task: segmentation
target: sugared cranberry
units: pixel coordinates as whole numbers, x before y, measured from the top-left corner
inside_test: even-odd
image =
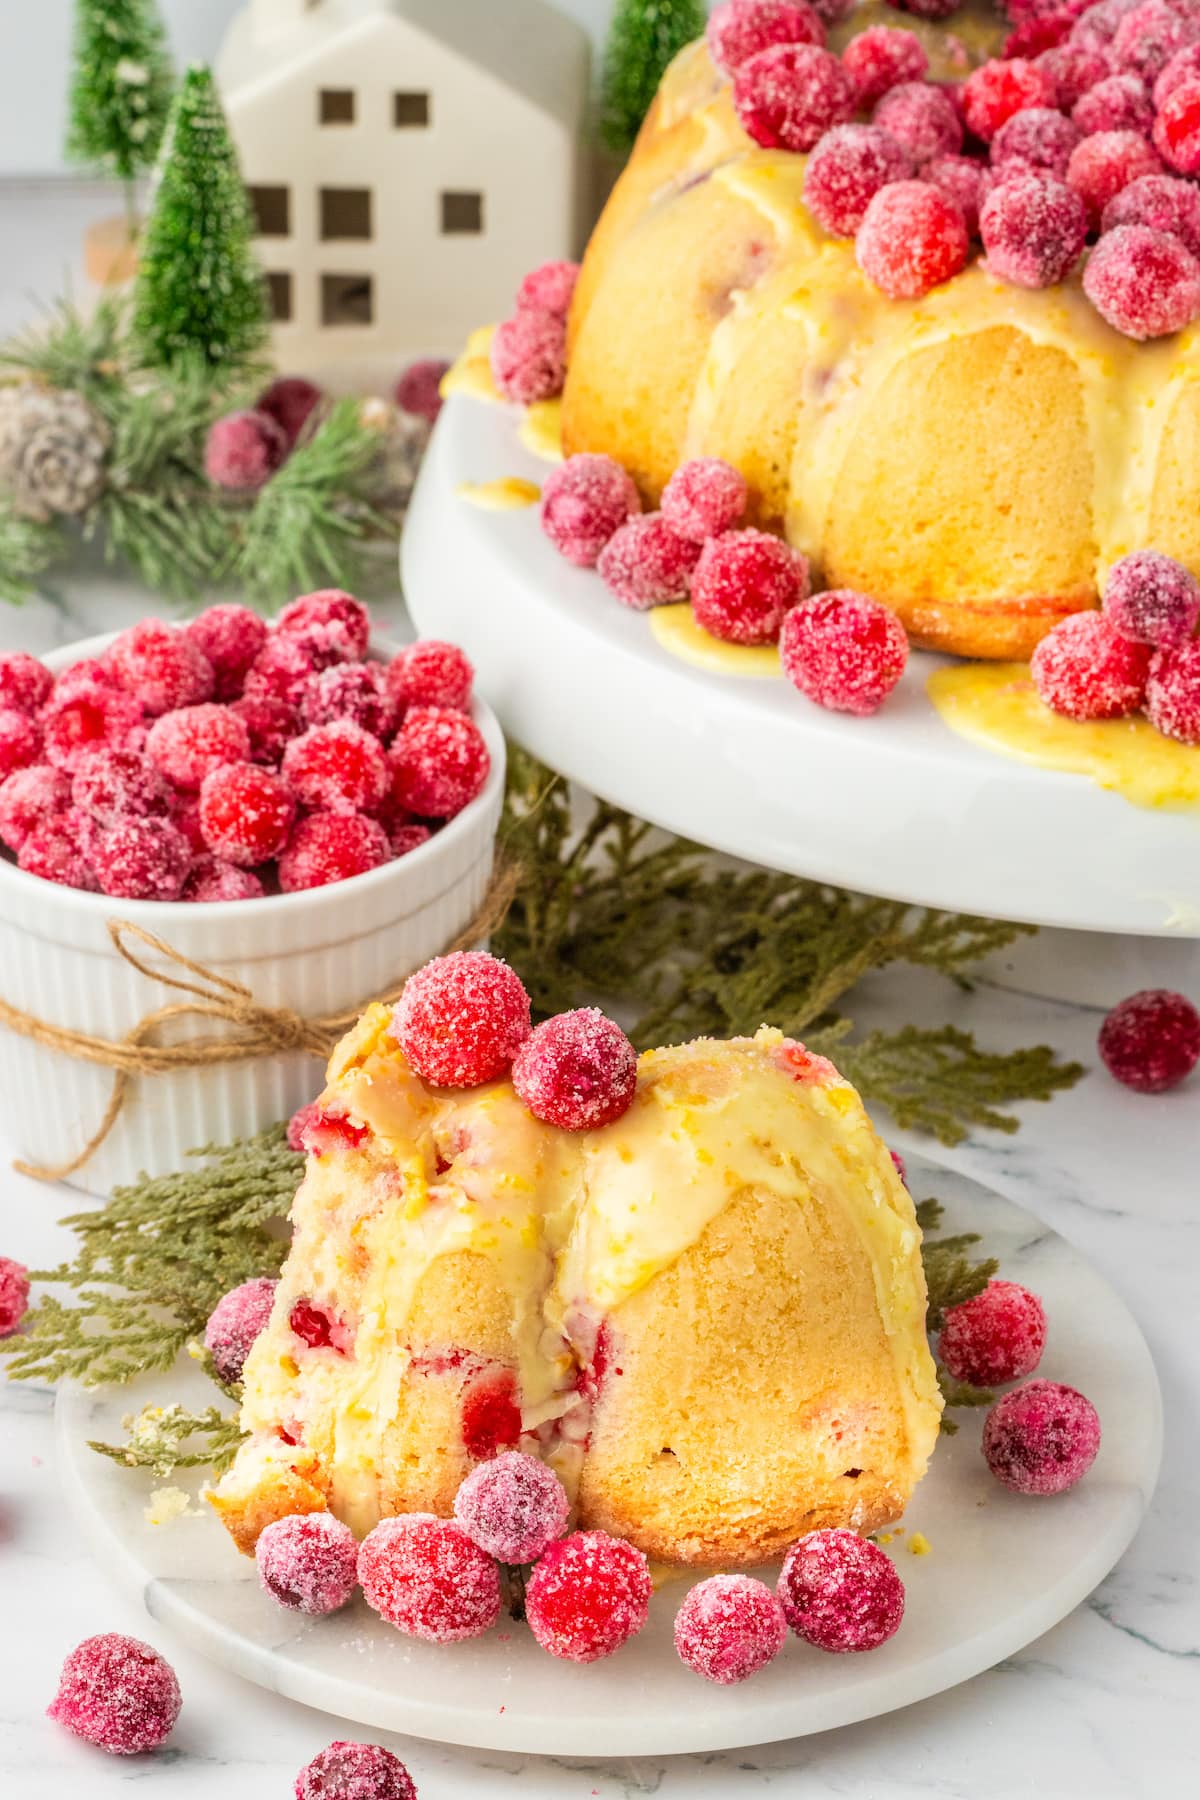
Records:
[[[1004,1395],[989,1411],[983,1428],[982,1451],[992,1474],[1005,1486],[1024,1496],[1048,1496],[1063,1492],[1075,1485],[1091,1467],[1100,1446],[1101,1428],[1095,1408],[1078,1390],[1050,1380],[1036,1379]]]
[[[197,792],[208,773],[227,764],[247,762],[250,754],[250,735],[245,721],[229,706],[213,703],[178,709],[155,720],[147,739],[147,756],[151,765],[179,788]]]
[[[322,389],[303,377],[279,377],[261,394],[256,403],[256,410],[272,419],[283,431],[289,449],[295,446],[310,418],[323,398]]]
[[[399,653],[387,667],[385,679],[388,692],[400,708],[430,706],[465,711],[469,709],[475,671],[466,654],[456,645],[438,639],[425,639],[414,644]]]
[[[572,261],[561,260],[544,263],[525,276],[518,289],[516,297],[516,309],[542,311],[565,320],[569,312],[580,271],[579,264]]]
[[[1200,316],[1200,262],[1179,239],[1144,226],[1127,225],[1106,233],[1093,250],[1084,273],[1084,291],[1103,318],[1118,331],[1140,342],[1177,333]]]
[[[1079,44],[1067,42],[1046,51],[1035,58],[1037,65],[1049,78],[1054,87],[1057,106],[1069,113],[1086,92],[1109,76],[1111,68],[1107,55]]]
[[[856,255],[860,267],[875,285],[891,299],[917,299],[949,280],[965,266],[970,248],[965,221],[954,201],[931,183],[913,180],[894,183],[880,191],[870,203],[856,238]]]
[[[1097,226],[1108,204],[1130,183],[1144,176],[1162,172],[1162,166],[1152,147],[1137,133],[1127,131],[1098,132],[1082,139],[1072,153],[1067,172],[1068,183],[1083,199],[1093,224]]]
[[[344,881],[378,868],[392,860],[388,836],[377,820],[358,813],[322,811],[309,814],[298,822],[278,858],[278,875],[281,892],[290,894]]]
[[[1138,225],[1165,232],[1180,239],[1195,256],[1200,260],[1200,191],[1192,182],[1173,176],[1158,174],[1141,177],[1120,192],[1106,207],[1103,215],[1102,228],[1105,234],[1123,225]]]
[[[1016,114],[1028,108],[1055,107],[1057,96],[1052,80],[1037,64],[1026,59],[995,60],[983,64],[968,77],[961,91],[965,123],[975,136],[990,144],[1004,124]]]
[[[879,125],[844,124],[826,134],[812,153],[805,172],[804,199],[811,213],[833,237],[854,237],[873,196],[890,183],[909,178],[914,172],[911,158],[898,141]]]
[[[1001,46],[1000,55],[1002,59],[1029,59],[1037,61],[1044,52],[1062,45],[1068,37],[1075,16],[1069,8],[1065,7],[1023,18],[1009,34]]]
[[[405,1766],[389,1751],[378,1745],[336,1740],[317,1755],[297,1776],[293,1800],[417,1800],[417,1790]]]
[[[864,716],[877,710],[902,676],[908,655],[908,638],[897,615],[877,602],[849,590],[832,590],[813,597],[788,613],[781,632],[780,651],[785,675],[799,691],[823,707]]]
[[[1175,648],[1193,637],[1200,619],[1200,583],[1182,564],[1155,550],[1133,551],[1113,565],[1104,587],[1103,610],[1117,632],[1128,639],[1162,648]]]
[[[980,212],[980,230],[990,273],[1016,286],[1033,289],[1053,286],[1064,281],[1085,249],[1088,229],[1087,209],[1079,195],[1067,184],[1050,175],[1023,173],[1002,177],[988,194]]]
[[[267,693],[248,695],[232,703],[231,709],[245,723],[249,736],[249,754],[252,761],[273,767],[280,762],[288,740],[302,729],[302,718],[296,707],[281,699]],[[311,673],[306,675],[299,688],[301,699],[307,690],[307,682],[313,679]]]
[[[751,57],[775,46],[791,44],[824,45],[825,35],[821,19],[812,7],[798,0],[722,0],[710,13],[706,34],[709,52],[717,68],[731,76]]]
[[[1030,1375],[1039,1364],[1046,1342],[1046,1317],[1040,1298],[1017,1283],[992,1279],[982,1293],[946,1312],[939,1340],[939,1357],[954,1379],[985,1389]]]
[[[636,610],[646,610],[659,605],[681,601],[687,597],[692,574],[701,552],[699,543],[674,531],[660,511],[631,517],[612,535],[597,559],[597,570],[613,594],[624,604]]]
[[[254,1553],[261,1586],[281,1605],[309,1616],[324,1616],[345,1606],[355,1592],[358,1544],[350,1528],[328,1512],[292,1515],[270,1522],[259,1535]]]
[[[541,1647],[556,1657],[587,1664],[611,1655],[644,1627],[653,1587],[645,1556],[630,1544],[598,1531],[578,1532],[553,1544],[536,1566],[526,1588],[526,1611],[530,1628]]]
[[[863,1652],[876,1648],[895,1634],[902,1620],[905,1603],[904,1585],[890,1560],[881,1549],[846,1529],[814,1530],[793,1546],[785,1559],[776,1591],[788,1624],[797,1635],[818,1648],[833,1653]]]
[[[265,645],[268,633],[265,621],[248,607],[230,603],[210,607],[182,626],[183,635],[199,648],[212,667],[214,678],[214,698],[227,701],[240,695],[247,672]]]
[[[310,810],[337,813],[375,812],[382,803],[390,781],[388,765],[380,742],[351,721],[342,720],[332,724],[315,726],[289,742],[284,754],[281,771],[284,780],[299,805]]]
[[[1163,735],[1188,745],[1200,745],[1200,640],[1193,640],[1173,649],[1160,651],[1153,657],[1146,691],[1146,710],[1152,724]]]
[[[204,466],[207,477],[214,485],[230,491],[248,493],[262,488],[286,459],[290,448],[287,435],[277,420],[263,412],[250,409],[234,412],[217,419],[209,429],[205,447]]]
[[[1148,138],[1154,123],[1154,109],[1144,83],[1137,76],[1125,73],[1108,77],[1091,88],[1076,104],[1072,112],[1072,121],[1082,136],[1108,131],[1129,130]]]
[[[726,641],[744,644],[764,644],[776,641],[786,611],[809,592],[809,567],[805,557],[778,538],[754,529],[727,533],[705,544],[692,580],[692,607],[697,622],[709,633]]]
[[[328,649],[314,649],[313,645],[299,637],[277,635],[269,638],[246,674],[242,699],[234,704],[244,714],[248,703],[269,699],[297,711],[307,685],[313,675],[341,660]]]
[[[564,1532],[571,1507],[564,1487],[553,1471],[537,1458],[511,1450],[476,1468],[460,1486],[454,1502],[454,1517],[462,1528],[483,1551],[503,1562],[518,1565],[536,1561]]]
[[[854,82],[835,56],[817,45],[789,43],[759,52],[742,63],[734,75],[734,101],[740,122],[750,137],[762,147],[800,152],[811,150],[829,129],[850,119],[858,105]]]
[[[71,804],[71,780],[64,772],[46,764],[35,764],[13,772],[0,785],[0,840],[17,852],[31,832],[40,825],[61,818],[69,811]]]
[[[263,883],[250,869],[239,867],[206,854],[200,854],[193,863],[183,887],[180,898],[186,903],[220,903],[262,898],[266,892]]]
[[[431,425],[436,422],[443,404],[441,384],[451,365],[442,358],[422,358],[411,363],[403,370],[395,385],[393,396],[396,404],[402,411]]]
[[[1032,657],[1031,671],[1040,699],[1054,711],[1079,720],[1123,717],[1139,708],[1144,697],[1151,653],[1148,646],[1134,644],[1119,635],[1101,612],[1085,611],[1074,614],[1057,624],[1039,643]]]
[[[368,1604],[394,1627],[408,1635],[436,1643],[450,1643],[472,1638],[488,1630],[498,1617],[502,1603],[497,1564],[471,1540],[458,1524],[421,1514],[409,1514],[384,1520],[365,1538],[359,1550],[358,1577]]]
[[[1200,74],[1179,83],[1159,110],[1153,130],[1154,144],[1167,163],[1180,174],[1194,176],[1200,174]]]
[[[527,405],[554,397],[562,391],[566,372],[565,328],[563,318],[544,310],[524,309],[498,325],[493,335],[490,351],[491,370],[497,387],[504,397],[517,403]]]
[[[240,866],[253,866],[277,856],[287,842],[294,815],[294,801],[281,777],[255,764],[227,764],[206,775],[200,790],[200,825],[206,844],[216,856]]]
[[[190,847],[182,833],[166,819],[121,815],[103,827],[93,826],[84,843],[88,860],[102,893],[117,898],[171,901],[179,899],[192,860]]]
[[[35,715],[48,700],[54,685],[54,677],[51,671],[37,659],[22,651],[0,655],[0,710],[10,709]]]
[[[894,1149],[889,1149],[889,1154],[900,1180],[907,1186],[908,1182],[906,1162],[902,1155]]]
[[[347,720],[380,740],[389,736],[397,721],[397,708],[387,688],[384,666],[376,661],[335,665],[310,677],[301,694],[300,711],[306,725],[320,726]]]
[[[1169,61],[1155,80],[1152,98],[1156,109],[1163,108],[1175,90],[1187,81],[1200,76],[1200,44],[1192,43],[1178,51]]]
[[[24,872],[62,885],[90,891],[95,890],[98,884],[82,840],[81,826],[85,821],[73,810],[34,826],[24,838],[17,855],[18,867]]]
[[[18,1331],[28,1308],[30,1285],[29,1274],[24,1265],[12,1258],[0,1256],[0,1338],[12,1337]]]
[[[278,1283],[269,1277],[258,1277],[242,1283],[225,1294],[217,1303],[206,1323],[204,1341],[219,1380],[229,1387],[241,1381],[246,1359],[255,1341],[268,1324]]]
[[[28,767],[37,762],[42,752],[43,734],[39,723],[27,713],[13,708],[0,709],[0,782],[17,771]]]
[[[123,687],[138,700],[146,715],[154,716],[211,699],[214,687],[214,674],[208,659],[190,636],[159,621],[147,618],[119,635],[109,650],[109,661]]]
[[[860,108],[870,109],[891,89],[904,83],[919,82],[928,69],[928,55],[918,37],[911,31],[883,26],[872,26],[852,37],[842,53],[842,63],[854,82]]]
[[[625,469],[610,456],[584,453],[570,457],[548,475],[542,489],[541,526],[552,543],[568,561],[580,567],[592,567],[611,537],[626,520],[639,513],[641,505],[635,484]]]
[[[918,166],[939,156],[959,153],[963,143],[963,126],[958,112],[945,90],[930,83],[913,81],[899,84],[884,94],[874,111],[873,122],[897,140]]]
[[[390,826],[388,833],[393,858],[398,859],[422,847],[429,842],[433,834],[428,826],[419,822],[405,820]]]
[[[896,9],[929,21],[936,21],[948,18],[959,10],[964,0],[887,0],[888,4],[894,5]]]
[[[1122,18],[1112,41],[1111,54],[1118,69],[1138,75],[1151,85],[1180,50],[1200,41],[1200,21],[1188,15],[1184,8],[1164,0],[1145,0]]]
[[[83,1640],[65,1659],[56,1696],[47,1711],[47,1716],[77,1736],[114,1755],[135,1755],[158,1747],[172,1731],[182,1705],[178,1681],[169,1663],[150,1645],[119,1633],[106,1633]]]
[[[421,818],[451,819],[482,792],[491,770],[491,758],[481,731],[466,714],[442,707],[422,706],[410,710],[388,753],[392,772],[392,796],[397,806]]]
[[[674,472],[662,494],[661,510],[668,526],[680,536],[700,542],[733,528],[740,523],[747,503],[747,486],[741,472],[721,458],[699,458],[687,461]]]
[[[506,1071],[531,1030],[530,1000],[519,978],[507,964],[483,951],[468,951],[437,958],[409,977],[393,1015],[393,1032],[410,1065],[420,1077],[435,1087],[472,1087],[495,1079]]]
[[[1113,1077],[1136,1092],[1157,1094],[1170,1090],[1185,1080],[1200,1061],[1200,1012],[1183,994],[1161,990],[1143,990],[1124,1000],[1108,1013],[1099,1032],[1098,1046],[1101,1059]]]
[[[764,1583],[743,1575],[715,1575],[693,1586],[677,1613],[674,1628],[674,1642],[679,1657],[691,1670],[720,1685],[734,1685],[752,1676],[772,1661],[786,1643],[787,1625],[779,1600]]]
[[[1088,7],[1073,24],[1070,41],[1098,51],[1109,52],[1122,19],[1139,4],[1141,0],[1098,0],[1097,4]]]
[[[533,1115],[543,1121],[569,1131],[585,1131],[612,1123],[629,1109],[637,1087],[637,1052],[619,1026],[594,1007],[560,1013],[537,1026],[519,1048],[512,1066],[513,1088]]]
[[[1065,175],[1071,155],[1082,134],[1078,126],[1052,107],[1035,107],[1021,111],[1009,118],[996,134],[991,147],[992,168],[1002,172],[1007,163],[1016,163],[1020,172],[1041,171],[1061,177]]]
[[[923,166],[922,179],[939,188],[960,209],[968,234],[977,235],[981,203],[985,194],[989,173],[987,166],[975,158],[959,154],[948,154],[933,159]]]
[[[73,805],[83,814],[106,827],[123,817],[164,818],[171,812],[172,798],[168,783],[154,766],[133,752],[98,747],[82,760],[73,777],[71,791]]]
[[[299,597],[281,611],[276,624],[277,636],[303,643],[325,666],[334,661],[360,661],[366,656],[370,638],[370,617],[365,605],[347,592],[337,589],[315,590]]]

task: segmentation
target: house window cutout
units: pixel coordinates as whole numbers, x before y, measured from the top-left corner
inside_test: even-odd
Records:
[[[373,321],[373,278],[366,274],[326,274],[321,276],[321,318],[323,326],[369,326]]]
[[[396,92],[393,96],[393,123],[396,128],[425,128],[429,126],[431,117],[430,96],[427,92]]]
[[[273,321],[279,323],[291,321],[293,317],[293,278],[289,272],[269,271],[265,276],[270,314]]]
[[[359,188],[320,188],[319,193],[320,221],[320,236],[322,240],[369,240],[372,235],[372,190]]]
[[[257,235],[265,237],[286,237],[290,235],[290,189],[285,186],[250,186],[247,191],[256,222]]]
[[[318,112],[319,122],[324,125],[354,124],[356,115],[356,96],[354,90],[321,88],[318,95]]]
[[[443,235],[478,235],[484,231],[484,195],[479,191],[444,191],[441,195],[441,230]]]

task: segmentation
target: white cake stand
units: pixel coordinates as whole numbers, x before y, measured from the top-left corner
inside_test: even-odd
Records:
[[[1040,1374],[1080,1386],[1098,1407],[1104,1436],[1096,1464],[1075,1490],[1053,1499],[1021,1499],[996,1484],[979,1454],[980,1416],[959,1412],[960,1433],[943,1437],[898,1536],[888,1545],[907,1587],[906,1617],[898,1634],[880,1650],[863,1656],[827,1656],[792,1639],[773,1665],[740,1688],[716,1689],[687,1671],[672,1652],[672,1621],[685,1587],[673,1581],[656,1593],[647,1629],[609,1661],[583,1669],[544,1656],[523,1626],[509,1624],[465,1645],[438,1647],[402,1638],[358,1601],[343,1612],[315,1621],[282,1610],[259,1589],[252,1562],[239,1558],[211,1512],[153,1526],[144,1516],[153,1478],[126,1470],[90,1451],[87,1440],[120,1441],[123,1416],[154,1400],[210,1405],[214,1391],[190,1362],[170,1376],[111,1392],[62,1391],[57,1406],[58,1470],[73,1512],[105,1569],[141,1597],[150,1618],[245,1678],[345,1720],[475,1748],[592,1757],[654,1755],[724,1749],[821,1731],[904,1707],[970,1678],[1040,1636],[1082,1601],[1122,1555],[1143,1517],[1156,1483],[1162,1440],[1161,1399],[1148,1348],[1122,1300],[1072,1246],[1024,1210],[965,1178],[912,1156],[908,1176],[917,1195],[935,1194],[947,1204],[946,1228],[977,1230],[1006,1275],[1030,1285],[1045,1300],[1051,1331]],[[928,1539],[929,1555],[908,1553],[914,1531]]]
[[[687,664],[658,645],[646,617],[620,606],[593,572],[575,570],[561,559],[540,531],[536,508],[492,512],[465,502],[459,486],[514,475],[541,482],[549,467],[520,443],[517,411],[458,393],[445,406],[419,481],[400,551],[407,603],[420,633],[459,641],[476,662],[482,687],[513,738],[591,791],[681,835],[765,866],[919,904],[1060,928],[1086,935],[1055,941],[1037,983],[1066,997],[1104,1000],[1159,979],[1200,986],[1200,816],[1145,810],[1081,777],[1048,771],[989,753],[956,735],[939,718],[925,694],[926,677],[943,659],[918,652],[885,711],[866,721],[822,711],[781,681],[728,677]],[[1009,957],[1014,982],[1030,979],[1028,967]]]

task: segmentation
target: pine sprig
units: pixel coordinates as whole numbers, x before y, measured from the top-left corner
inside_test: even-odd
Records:
[[[115,1445],[89,1439],[89,1448],[127,1467],[145,1469],[164,1479],[180,1468],[211,1467],[215,1476],[221,1474],[233,1460],[245,1436],[236,1413],[225,1415],[215,1405],[200,1413],[190,1413],[176,1403],[165,1407],[151,1406],[121,1421],[128,1434],[124,1443]]]
[[[68,298],[55,303],[42,327],[34,326],[0,347],[0,368],[51,387],[78,391],[95,405],[120,382],[124,350],[125,307],[117,297],[103,297],[91,314],[83,315]]]
[[[24,518],[0,499],[0,602],[17,605],[25,601],[40,577],[64,552],[65,542],[60,525],[53,520],[45,523]]]

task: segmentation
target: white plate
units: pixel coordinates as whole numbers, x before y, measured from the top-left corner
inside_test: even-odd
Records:
[[[1144,1338],[1123,1303],[1071,1245],[1018,1206],[955,1174],[913,1157],[909,1172],[915,1193],[943,1198],[951,1228],[979,1230],[1006,1274],[1030,1284],[1046,1301],[1051,1330],[1041,1373],[1079,1385],[1098,1407],[1104,1435],[1097,1463],[1076,1490],[1054,1499],[1024,1499],[1006,1492],[990,1476],[979,1452],[980,1417],[959,1412],[959,1435],[943,1438],[904,1523],[930,1540],[929,1556],[909,1555],[907,1533],[889,1546],[908,1588],[907,1614],[897,1637],[867,1656],[828,1656],[793,1639],[770,1668],[739,1688],[717,1689],[684,1669],[673,1653],[670,1628],[684,1585],[671,1582],[655,1596],[647,1631],[607,1662],[582,1669],[544,1656],[523,1626],[508,1624],[471,1643],[445,1649],[402,1638],[357,1601],[344,1612],[313,1622],[281,1609],[259,1589],[251,1561],[239,1559],[215,1518],[193,1517],[154,1527],[143,1516],[153,1479],[123,1469],[87,1449],[88,1438],[120,1439],[122,1416],[154,1398],[208,1405],[214,1390],[190,1365],[172,1377],[105,1394],[64,1390],[57,1407],[58,1466],[73,1510],[104,1567],[141,1595],[149,1615],[231,1670],[275,1691],[355,1723],[483,1749],[586,1756],[654,1755],[731,1748],[803,1735],[875,1716],[938,1693],[1018,1651],[1077,1606],[1121,1556],[1143,1517],[1155,1483],[1161,1452],[1161,1401]]]
[[[886,710],[865,721],[820,710],[781,680],[732,678],[691,667],[656,644],[647,619],[616,602],[594,572],[570,568],[541,534],[536,508],[487,512],[458,497],[459,484],[517,474],[541,483],[549,468],[520,444],[514,410],[456,394],[444,408],[419,480],[400,549],[406,601],[420,632],[460,642],[476,662],[481,684],[511,737],[593,792],[683,836],[770,867],[912,902],[1035,923],[1095,931],[1200,938],[1200,819],[1139,808],[1082,778],[1021,764],[968,743],[944,725],[925,696],[925,679],[944,659],[917,652]]]

